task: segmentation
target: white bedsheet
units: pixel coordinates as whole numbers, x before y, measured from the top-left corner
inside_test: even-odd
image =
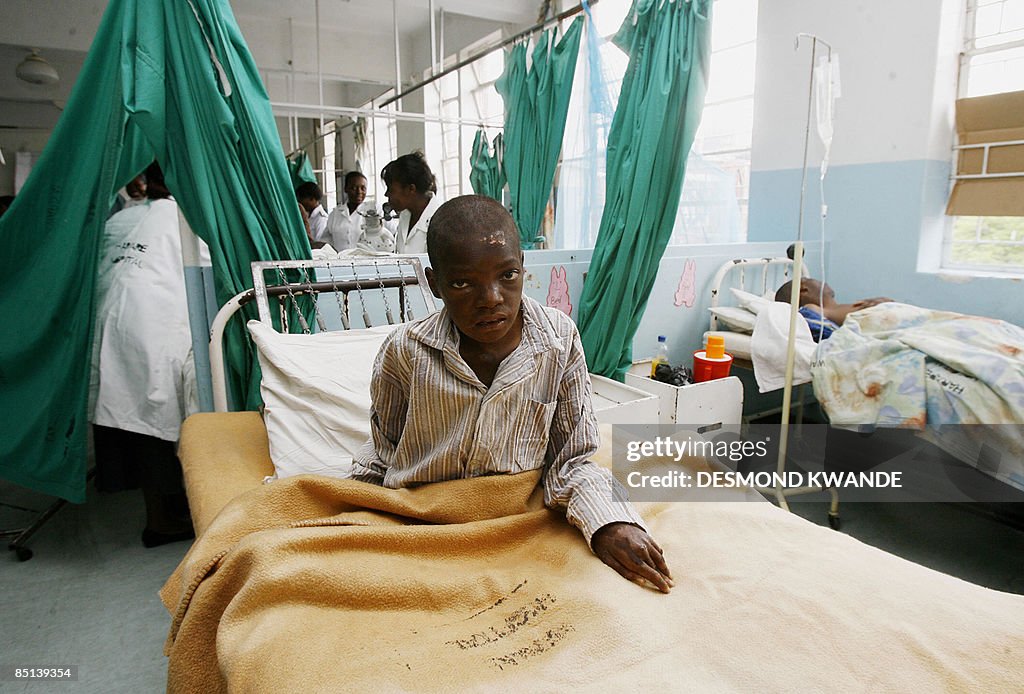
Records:
[[[751,358],[760,393],[764,393],[782,388],[785,382],[791,307],[788,303],[772,302],[763,307],[759,312],[751,339]],[[810,367],[816,348],[808,326],[803,317],[798,315],[796,323],[793,385],[811,381]]]

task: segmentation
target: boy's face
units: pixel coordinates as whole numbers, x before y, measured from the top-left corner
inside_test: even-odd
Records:
[[[426,274],[433,293],[443,301],[454,323],[462,335],[475,343],[500,348],[507,342],[518,341],[520,335],[517,328],[521,304],[523,283],[523,258],[517,243],[508,239],[508,232],[498,230],[476,233],[467,237],[465,242],[448,244],[444,252],[445,260],[438,269],[428,268]]]

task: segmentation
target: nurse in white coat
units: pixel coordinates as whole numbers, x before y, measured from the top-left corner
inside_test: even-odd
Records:
[[[396,254],[425,254],[428,225],[433,215],[443,202],[436,193],[437,188],[435,178],[420,151],[399,157],[383,168],[381,176],[387,187],[385,193],[392,208],[399,213],[399,223],[396,235]]]
[[[94,424],[98,487],[105,492],[141,487],[146,501],[147,523],[142,542],[149,547],[193,536],[175,448],[192,388],[191,344],[177,206],[165,185],[159,168],[154,164],[146,170],[148,202],[117,212],[106,224],[99,257],[96,297],[97,309],[92,361],[90,421]]]
[[[346,200],[332,210],[327,220],[327,240],[336,252],[354,248],[360,244],[368,218],[375,215],[380,220],[383,216],[381,209],[371,200],[367,200],[367,179],[361,172],[351,171],[346,174],[344,189]],[[382,225],[392,239],[396,224],[388,222]],[[394,252],[393,242],[388,252]]]

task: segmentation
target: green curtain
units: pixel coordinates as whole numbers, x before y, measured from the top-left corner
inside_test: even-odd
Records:
[[[308,156],[305,151],[300,151],[288,158],[288,168],[293,190],[305,182],[319,183],[314,172]]]
[[[77,503],[85,500],[86,416],[91,341],[94,327],[94,290],[99,242],[116,191],[155,158],[161,163],[167,183],[192,228],[210,246],[219,303],[252,285],[249,262],[259,259],[309,258],[309,250],[267,95],[226,0],[111,0],[61,119],[21,193],[0,222],[0,274],[6,278],[0,301],[5,327],[0,333],[0,477]],[[237,394],[250,406],[258,402],[259,375],[241,321],[236,321],[226,344]]]
[[[532,55],[532,66],[527,69],[526,43],[519,43],[506,53],[505,70],[495,85],[504,100],[505,115],[504,141],[505,147],[504,169],[510,188],[512,215],[518,227],[524,249],[532,248],[539,232],[550,194],[563,137],[582,31],[584,17],[577,17],[553,49],[555,29],[544,32],[536,42]]]
[[[711,0],[636,0],[613,41],[630,56],[608,139],[606,173],[606,201],[596,244],[580,302],[578,323],[590,371],[621,380],[632,361],[632,341],[648,301],[661,258],[668,243],[678,207],[687,158],[700,121],[707,85],[710,48]]]
[[[506,181],[503,165],[503,151],[504,147],[502,134],[498,132],[493,141],[493,146],[488,144],[486,133],[483,129],[478,129],[474,139],[470,162],[471,168],[469,179],[475,194],[488,196],[502,202],[502,194]]]

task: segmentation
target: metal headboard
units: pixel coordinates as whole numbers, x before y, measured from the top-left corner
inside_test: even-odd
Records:
[[[309,296],[315,299],[324,294],[332,295],[339,321],[329,325],[323,313],[333,302],[315,301],[313,307],[319,331],[371,327],[375,324],[392,324],[409,321],[437,310],[418,257],[388,256],[384,257],[252,262],[253,283],[260,321],[288,330],[289,315],[295,316],[303,333],[314,332],[299,307],[298,297]],[[358,302],[363,325],[352,325],[352,293]],[[385,310],[383,320],[370,318],[373,308]],[[394,297],[397,305],[392,307],[390,297]],[[399,309],[397,320],[393,308]],[[275,325],[274,317],[281,321]]]
[[[278,329],[289,330],[293,319],[303,333],[344,330],[405,322],[428,315],[438,309],[419,259],[407,256],[381,256],[289,261],[260,261],[251,263],[255,287],[235,295],[218,312],[211,325],[210,360],[214,407],[216,412],[226,412],[228,408],[222,339],[225,327],[242,306],[255,300],[260,320]],[[353,322],[352,309],[354,305],[359,309],[358,320]],[[328,311],[329,307],[337,307],[337,321]],[[304,306],[302,297],[311,297],[313,301]],[[372,313],[384,314],[377,321],[370,317]],[[315,321],[312,325],[306,317],[311,311]]]
[[[723,291],[735,288],[762,296],[776,289],[791,277],[793,261],[787,257],[763,257],[759,258],[740,258],[727,261],[718,269],[713,278],[711,288],[710,307],[716,307],[720,305]],[[710,320],[710,330],[719,330],[717,317],[712,312]]]

